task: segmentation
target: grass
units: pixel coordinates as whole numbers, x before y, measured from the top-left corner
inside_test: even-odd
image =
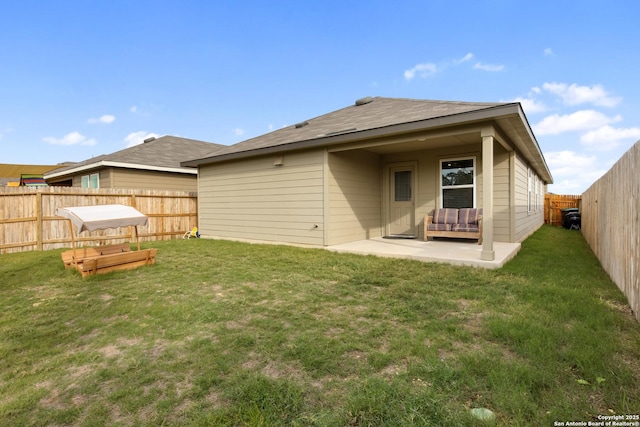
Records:
[[[600,267],[580,233],[545,226],[524,242],[519,256],[498,271],[327,252],[322,250],[207,240],[179,240],[153,243],[159,250],[156,266],[81,279],[78,273],[63,269],[59,251],[0,255],[0,425],[41,425],[402,426],[440,426],[485,425],[470,416],[470,408],[486,407],[496,413],[496,425],[553,425],[554,421],[591,420],[598,415],[637,414],[640,410],[640,327],[633,318],[624,297]]]

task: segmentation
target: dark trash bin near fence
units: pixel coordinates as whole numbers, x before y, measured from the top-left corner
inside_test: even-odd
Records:
[[[581,215],[578,208],[566,208],[561,210],[563,217],[563,227],[569,229],[581,230]]]

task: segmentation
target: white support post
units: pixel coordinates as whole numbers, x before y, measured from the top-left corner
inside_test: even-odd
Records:
[[[493,213],[493,180],[494,158],[494,131],[493,127],[489,127],[482,130],[482,160],[483,192],[483,235],[481,259],[491,261],[495,260],[495,253],[493,245],[494,236],[493,235],[494,224]]]

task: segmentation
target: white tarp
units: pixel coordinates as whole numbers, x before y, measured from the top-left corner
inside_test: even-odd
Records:
[[[114,228],[130,226],[146,226],[148,223],[148,217],[132,207],[118,204],[106,205],[56,208],[56,215],[70,219],[74,225],[78,228],[78,232],[86,231],[102,230],[110,228]]]

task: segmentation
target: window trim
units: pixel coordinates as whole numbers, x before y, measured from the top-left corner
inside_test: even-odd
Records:
[[[438,165],[439,173],[438,177],[439,189],[439,207],[443,209],[444,199],[444,190],[451,189],[472,188],[472,204],[471,208],[477,208],[477,156],[460,156],[458,157],[448,157],[439,159]],[[442,184],[442,174],[443,170],[442,166],[444,162],[453,161],[459,161],[461,160],[471,160],[473,163],[473,184],[469,184],[450,186],[446,186]]]
[[[527,169],[527,189],[528,211],[529,213],[533,212],[532,199],[533,194],[532,181],[533,181],[532,176],[532,170],[529,166]]]
[[[542,180],[535,172],[531,167],[527,167],[527,185],[528,213],[537,213],[543,211],[544,207],[544,193],[543,195],[544,188]]]
[[[535,187],[534,185],[535,193],[535,208],[536,212],[542,211],[541,210],[541,206],[540,199],[541,201],[540,193],[541,181],[540,179],[536,174],[535,179]]]
[[[81,176],[81,187],[84,188],[100,188],[100,176],[99,172],[98,172],[90,174]],[[92,183],[92,178],[95,177],[95,181],[96,185],[95,187],[91,185]],[[87,185],[85,187],[85,178],[86,180]]]

